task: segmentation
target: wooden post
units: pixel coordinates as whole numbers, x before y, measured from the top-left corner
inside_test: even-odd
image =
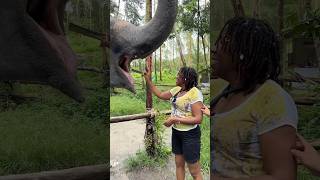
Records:
[[[162,80],[162,49],[160,45],[160,51],[159,64],[159,72],[160,74],[159,73],[160,79],[161,82]]]
[[[156,143],[156,139],[157,141],[155,130],[156,132],[155,125],[155,119],[153,116],[149,116],[151,117],[146,118],[146,122],[145,141],[145,147],[148,155],[154,157],[156,154],[156,148],[155,150]],[[151,111],[152,111],[152,94],[151,89],[147,84],[146,89],[146,96],[147,94],[146,103],[146,109],[148,113]],[[152,69],[152,56],[150,56],[147,58],[146,65],[151,71]],[[150,76],[149,78],[151,79],[151,73]]]
[[[254,0],[253,5],[253,17],[254,17],[258,18],[260,13],[260,7],[259,0]]]
[[[154,157],[156,154],[156,147],[155,149],[156,143],[155,123],[155,118],[153,117],[149,117],[145,119],[147,120],[146,121],[145,140],[145,147],[146,151],[149,156]],[[147,83],[146,90],[146,108],[147,112],[150,112],[152,109],[152,92],[150,86],[149,87]],[[152,0],[147,0],[146,3],[146,22],[150,21],[152,17]],[[150,54],[146,59],[146,65],[151,72],[149,77],[146,77],[152,81],[152,77],[151,79],[152,73],[152,54]]]
[[[155,78],[155,82],[157,82],[157,66],[156,62],[157,64],[156,60],[157,56],[156,58],[156,50],[155,52],[154,55],[155,53],[154,58],[154,72]]]
[[[245,16],[244,7],[243,9],[242,1],[240,0],[231,0],[231,1],[234,11],[235,16]]]

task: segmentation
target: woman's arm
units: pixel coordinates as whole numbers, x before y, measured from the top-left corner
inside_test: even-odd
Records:
[[[293,157],[290,152],[291,149],[295,147],[295,136],[296,132],[294,128],[286,125],[275,129],[263,134],[259,136],[261,153],[262,153],[263,163],[263,167],[267,175],[256,176],[248,178],[223,178],[212,175],[210,180],[296,180],[296,172],[297,168],[296,163]]]
[[[154,94],[159,98],[163,100],[170,100],[170,99],[172,96],[170,92],[170,91],[161,92],[152,82],[148,77],[150,77],[150,73],[151,73],[149,69],[147,68],[146,67],[146,72],[144,73],[144,77],[151,90],[153,93]]]
[[[202,113],[201,108],[203,107],[203,103],[199,101],[191,105],[192,115],[193,116],[187,117],[179,117],[173,116],[168,118],[164,124],[164,125],[168,127],[175,123],[190,124],[201,124],[202,120]]]
[[[297,148],[300,144],[302,147],[302,149],[292,149],[291,151],[295,158],[311,171],[315,176],[320,176],[320,154],[314,149],[312,145],[305,140],[300,134],[297,134],[298,141],[296,142],[297,146]]]

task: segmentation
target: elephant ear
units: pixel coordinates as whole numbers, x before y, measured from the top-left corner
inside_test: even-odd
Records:
[[[25,11],[20,11],[21,5],[17,1],[15,6],[10,3],[0,7],[1,14],[5,17],[0,22],[1,30],[0,43],[1,47],[0,54],[0,81],[23,81],[44,84],[48,84],[64,93],[79,102],[84,101],[81,90],[80,84],[77,80],[76,75],[76,69],[77,65],[76,56],[70,47],[64,34],[62,24],[61,7],[65,5],[66,0],[47,1],[31,0],[24,4]]]

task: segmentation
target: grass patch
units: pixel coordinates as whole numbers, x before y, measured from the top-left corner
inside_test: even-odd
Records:
[[[165,129],[163,125],[164,120],[166,119],[166,115],[160,115],[158,116],[157,116],[155,121],[156,131],[157,140],[156,147],[156,153],[155,157],[150,157],[145,150],[141,150],[137,152],[135,156],[129,157],[126,161],[126,168],[130,171],[137,169],[148,167],[151,168],[160,167],[164,167],[162,166],[166,165],[168,159],[171,153],[171,149],[167,146],[163,140],[163,136]],[[148,141],[144,143],[148,144]]]
[[[140,151],[136,153],[136,155],[131,157],[126,160],[126,167],[128,171],[132,171],[138,169],[147,168],[145,167],[152,168],[159,167],[163,167],[166,165],[168,158],[171,153],[170,149],[167,149],[169,150],[163,152],[162,155],[159,155],[154,158],[151,157],[147,155],[147,152],[143,150],[142,152],[140,149]]]
[[[127,115],[140,113],[145,112],[145,106],[141,100],[131,97],[123,95],[119,96],[111,96],[110,99],[110,115],[113,116]],[[125,101],[125,106],[124,104]]]
[[[205,172],[209,172],[210,168],[210,120],[208,117],[204,117],[201,124],[201,152],[200,157],[201,169]]]
[[[132,94],[132,93],[126,90],[120,89],[116,89],[117,94],[116,95],[114,94],[110,96],[110,114],[111,116],[132,115],[130,114],[144,113],[146,110],[145,106],[146,100],[146,91],[141,89],[141,86],[139,86],[138,85],[136,94]],[[171,107],[169,101],[165,101],[153,96],[153,107],[159,111],[164,110],[169,110]]]
[[[299,180],[319,180],[320,178],[312,175],[310,172],[310,171],[303,167],[299,167],[298,169],[297,178]]]

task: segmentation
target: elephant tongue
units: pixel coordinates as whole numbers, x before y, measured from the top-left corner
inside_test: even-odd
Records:
[[[39,27],[41,31],[44,35],[52,48],[63,61],[63,63],[65,66],[65,67],[70,74],[74,76],[76,73],[76,69],[77,63],[76,56],[73,51],[69,45],[65,36],[63,35],[59,35],[46,30],[39,26]]]
[[[129,90],[134,93],[135,93],[134,83],[134,79],[132,77],[129,73],[120,68],[121,70],[128,80],[130,84],[129,85]]]

